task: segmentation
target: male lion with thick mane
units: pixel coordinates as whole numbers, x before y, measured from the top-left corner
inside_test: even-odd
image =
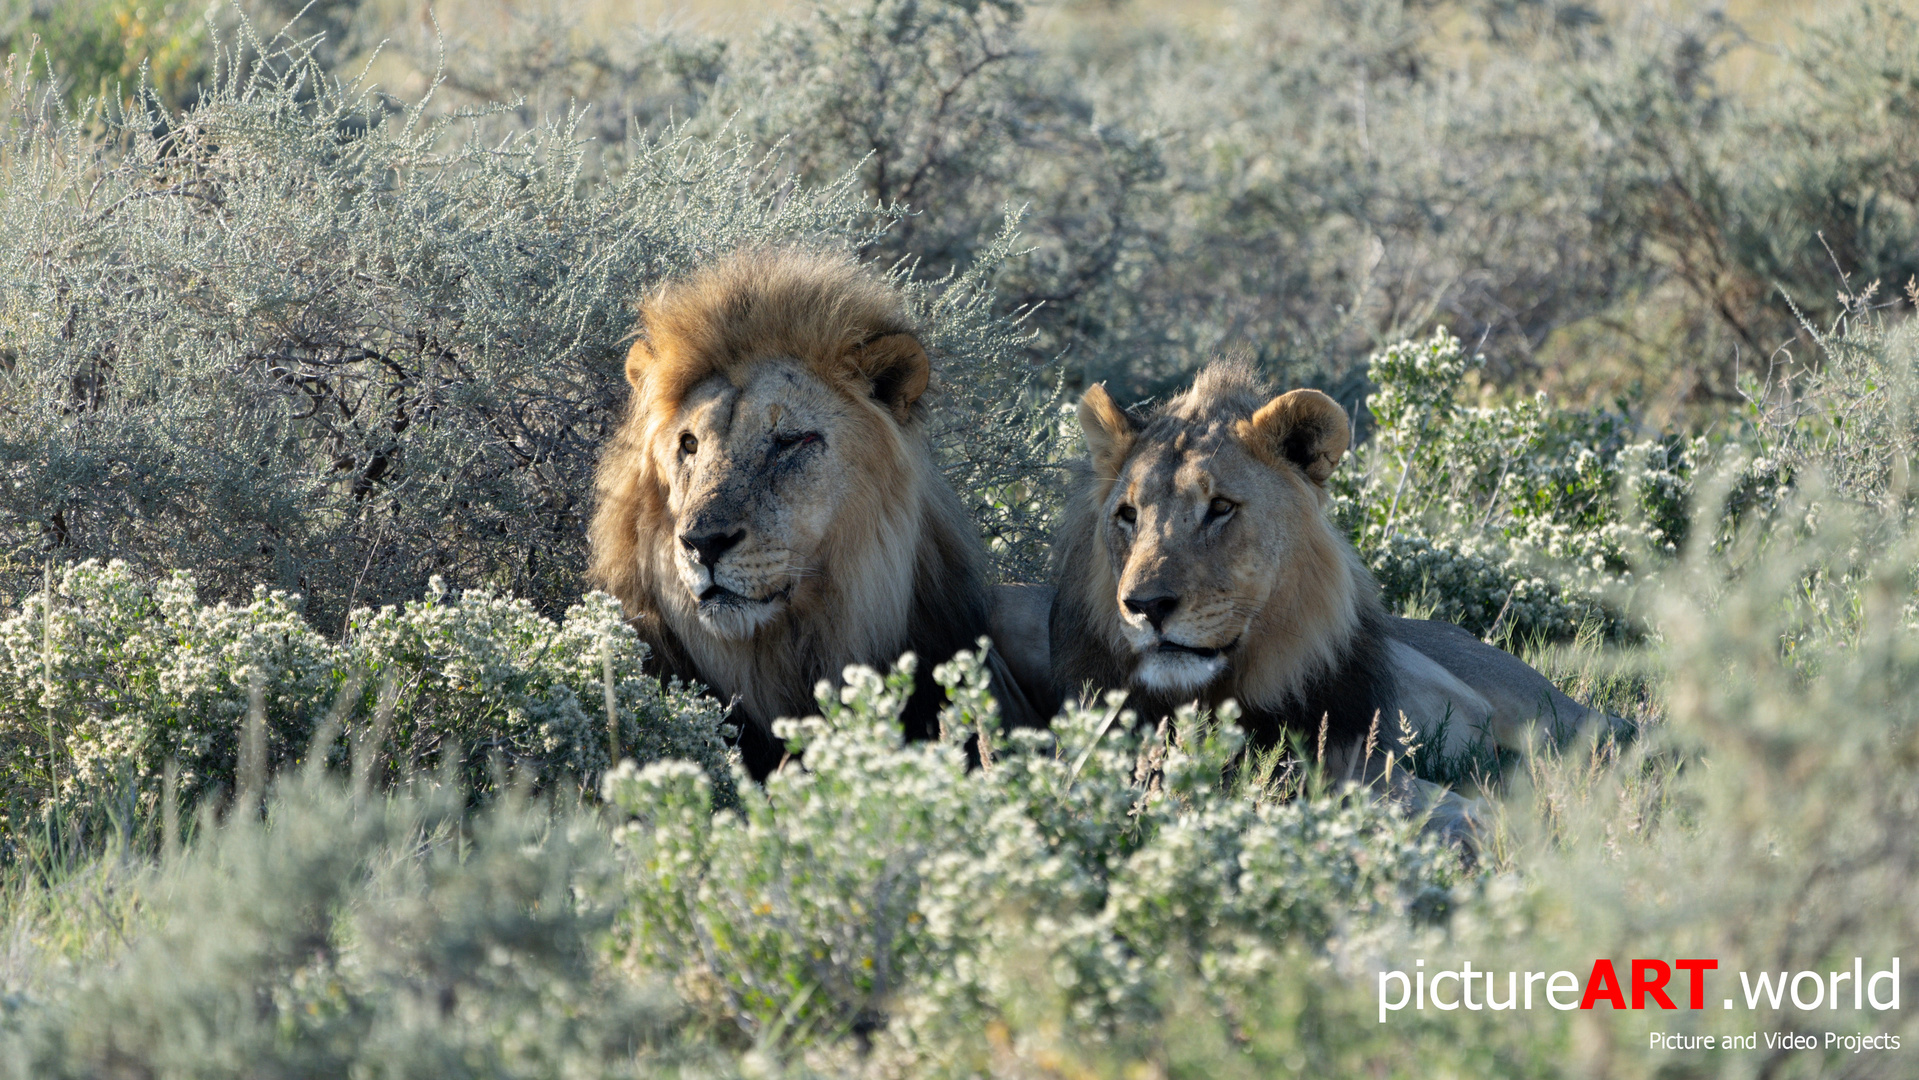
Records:
[[[1423,738],[1443,737],[1443,750],[1457,754],[1485,735],[1516,742],[1527,725],[1543,720],[1553,736],[1603,716],[1575,703],[1529,666],[1451,625],[1391,617],[1355,551],[1326,516],[1327,480],[1350,444],[1348,417],[1330,397],[1309,388],[1275,396],[1243,364],[1215,363],[1189,389],[1140,420],[1116,406],[1101,385],[1086,391],[1078,410],[1090,457],[1079,466],[1055,552],[1057,585],[1050,616],[1051,664],[1060,689],[1124,689],[1142,715],[1165,715],[1182,703],[1238,701],[1250,743],[1269,748],[1295,734],[1324,756],[1329,773],[1357,780],[1378,778],[1387,754],[1398,752],[1401,713]]]
[[[654,293],[642,304],[639,335],[625,361],[631,395],[626,418],[603,453],[591,537],[590,579],[619,599],[661,671],[702,682],[734,704],[744,765],[762,779],[783,759],[771,721],[814,712],[814,686],[855,663],[886,668],[908,649],[919,657],[918,683],[902,718],[909,738],[935,735],[943,695],[930,670],[989,631],[986,555],[976,529],[932,458],[922,404],[932,367],[896,292],[845,259],[789,250],[742,252]],[[1038,722],[996,654],[988,654],[994,693],[1008,722]]]

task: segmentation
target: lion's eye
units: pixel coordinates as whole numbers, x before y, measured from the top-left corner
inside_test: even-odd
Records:
[[[774,439],[775,452],[781,453],[822,442],[822,436],[815,432],[801,432],[799,433],[784,433],[776,435]]]
[[[1116,515],[1120,521],[1129,524],[1135,523],[1137,519],[1137,512],[1136,508],[1130,505],[1122,505],[1116,510]]]
[[[1237,508],[1237,504],[1222,497],[1216,497],[1210,501],[1207,511],[1207,520],[1218,520],[1230,514]]]
[[[688,432],[682,434],[680,438],[680,449],[683,454],[690,455],[697,453],[699,444],[697,439],[692,433]]]

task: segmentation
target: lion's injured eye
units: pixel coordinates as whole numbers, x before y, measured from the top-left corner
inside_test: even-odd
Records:
[[[1209,522],[1221,519],[1229,515],[1237,508],[1237,504],[1223,497],[1215,497],[1209,502],[1206,517]]]
[[[1136,508],[1130,505],[1123,504],[1116,510],[1116,517],[1122,522],[1128,524],[1132,524],[1136,522],[1138,514]]]
[[[819,444],[823,441],[823,437],[817,432],[777,433],[773,439],[775,452],[782,454],[802,447]]]
[[[690,455],[697,453],[699,444],[698,440],[691,432],[684,432],[680,438],[680,449],[683,454]]]

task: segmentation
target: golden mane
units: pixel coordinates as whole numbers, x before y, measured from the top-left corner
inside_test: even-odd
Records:
[[[888,667],[905,650],[915,651],[929,695],[916,694],[906,717],[910,735],[934,730],[941,691],[930,681],[930,669],[988,632],[987,561],[977,531],[932,458],[921,402],[931,371],[899,294],[846,259],[799,250],[746,250],[654,291],[640,306],[640,328],[625,365],[632,392],[624,420],[602,453],[588,579],[617,597],[663,671],[728,689],[761,737],[775,717],[810,712],[815,682],[838,679],[846,663]],[[860,449],[836,480],[852,487],[787,614],[745,640],[715,639],[673,612],[686,606],[669,569],[682,541],[669,504],[672,480],[660,449],[681,437],[679,413],[689,394],[716,376],[741,389],[770,365],[796,363],[844,401],[827,442]],[[1020,693],[1000,665],[995,680],[1004,703],[1016,706]]]
[[[633,522],[659,523],[665,513],[664,488],[645,450],[651,424],[674,413],[689,389],[717,373],[737,384],[756,363],[777,355],[798,359],[826,383],[857,393],[856,379],[869,379],[896,351],[884,347],[892,336],[912,337],[913,329],[897,293],[864,273],[850,259],[791,249],[747,249],[686,277],[660,286],[640,304],[640,324],[624,365],[631,392],[625,416],[603,454],[597,477],[598,506],[589,530],[591,552],[587,578],[621,600],[631,615],[647,590],[637,555],[641,536]],[[913,395],[926,388],[922,378]]]
[[[849,259],[810,252],[774,249],[743,251],[680,281],[663,285],[641,305],[641,335],[629,352],[626,373],[650,411],[671,411],[690,387],[717,373],[735,381],[758,360],[777,355],[797,359],[825,382],[851,389],[885,371],[890,353],[863,348],[890,335],[915,333],[897,291],[870,277]]]

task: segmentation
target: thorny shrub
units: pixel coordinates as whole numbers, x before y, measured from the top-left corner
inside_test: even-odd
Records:
[[[415,600],[430,576],[513,592],[555,617],[577,596],[594,461],[627,398],[622,361],[636,297],[663,280],[744,244],[798,244],[843,251],[871,244],[899,214],[864,202],[848,184],[782,182],[760,152],[736,139],[695,140],[670,134],[629,143],[618,175],[587,180],[577,112],[490,138],[500,108],[430,114],[425,99],[396,113],[369,83],[336,81],[295,43],[258,40],[244,24],[196,104],[174,113],[153,98],[68,113],[25,54],[10,60],[0,98],[0,412],[0,579],[16,593],[31,587],[42,559],[123,558],[151,576],[186,568],[213,597],[239,601],[258,583],[304,595],[315,624],[333,632],[354,604]],[[995,316],[985,284],[1014,241],[995,232],[973,264],[937,281],[902,282],[935,359],[936,444],[1009,568],[1037,565],[1048,477],[1034,451],[1039,416],[1018,328]]]

